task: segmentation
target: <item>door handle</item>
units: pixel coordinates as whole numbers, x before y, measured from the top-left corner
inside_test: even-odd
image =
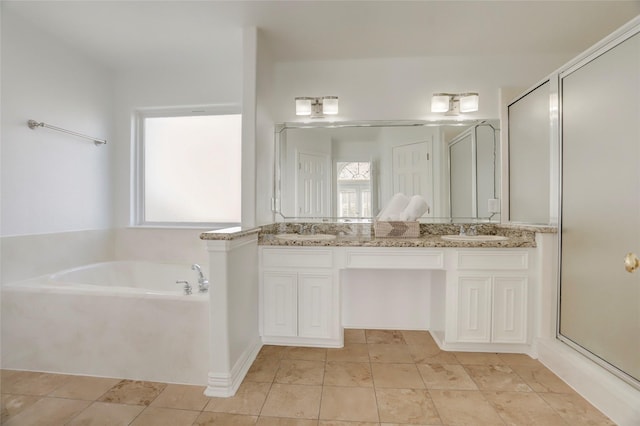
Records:
[[[625,256],[624,265],[625,263],[625,268],[627,272],[632,273],[640,266],[640,260],[635,253],[629,253]]]

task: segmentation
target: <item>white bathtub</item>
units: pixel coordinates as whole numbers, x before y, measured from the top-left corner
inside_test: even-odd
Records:
[[[207,383],[209,352],[209,294],[198,294],[197,275],[187,264],[124,261],[93,264],[55,273],[50,275],[3,285],[1,299],[2,307],[2,368],[41,371],[203,385]],[[176,280],[188,280],[194,287],[192,295],[185,295]]]

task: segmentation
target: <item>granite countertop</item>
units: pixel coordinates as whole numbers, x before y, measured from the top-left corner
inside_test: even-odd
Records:
[[[451,241],[443,240],[440,235],[424,235],[417,238],[402,238],[386,237],[382,238],[371,235],[353,235],[337,236],[336,239],[317,241],[312,240],[300,241],[293,241],[278,239],[275,234],[260,234],[258,242],[259,245],[280,246],[312,246],[319,247],[323,246],[338,247],[425,247],[440,248],[453,247],[462,248],[466,247],[505,248],[523,247],[528,248],[535,247],[535,239],[533,235],[516,236],[510,237],[506,240],[498,241]]]
[[[375,237],[371,223],[325,223],[321,222],[307,223],[302,222],[294,223],[276,223],[260,227],[248,228],[237,227],[205,232],[199,237],[203,240],[232,240],[258,233],[258,244],[266,246],[349,247],[430,247],[445,248],[449,247],[466,248],[527,248],[536,247],[535,240],[535,233],[557,233],[557,227],[546,225],[504,224],[463,224],[467,228],[472,225],[476,227],[478,235],[499,235],[507,237],[507,240],[497,241],[450,241],[442,239],[441,235],[458,235],[460,224],[420,224],[420,236],[413,238],[385,237]],[[277,234],[293,234],[302,232],[307,233],[312,233],[337,235],[335,239],[327,240],[287,240],[276,238]]]
[[[209,231],[205,232],[200,235],[200,239],[205,240],[232,240],[240,238],[248,235],[260,233],[261,229],[260,227],[247,228],[239,227],[232,227],[218,230]]]

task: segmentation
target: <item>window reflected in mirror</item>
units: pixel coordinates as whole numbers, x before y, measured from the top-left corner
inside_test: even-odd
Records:
[[[337,202],[338,208],[337,215],[341,218],[371,217],[371,162],[337,162]]]

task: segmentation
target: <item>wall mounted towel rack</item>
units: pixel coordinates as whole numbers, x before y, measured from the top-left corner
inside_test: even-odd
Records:
[[[27,124],[28,124],[29,128],[34,129],[37,127],[44,127],[76,136],[93,141],[97,145],[105,144],[108,142],[105,140],[92,137],[76,132],[68,130],[47,124],[43,122],[38,122],[34,120],[28,120]]]

